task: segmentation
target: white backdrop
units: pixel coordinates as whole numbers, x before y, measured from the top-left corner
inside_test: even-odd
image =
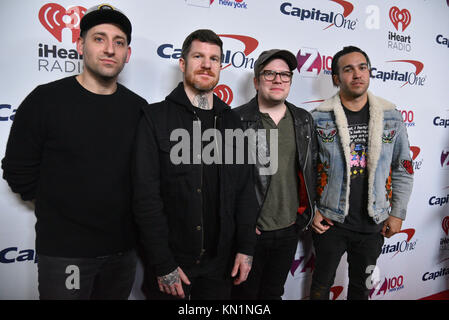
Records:
[[[252,83],[254,62],[262,51],[273,48],[285,48],[297,54],[299,65],[295,71],[289,101],[310,110],[337,91],[331,84],[330,68],[333,55],[345,45],[355,45],[367,51],[372,63],[370,91],[395,103],[402,112],[409,134],[414,162],[415,182],[403,231],[386,241],[378,262],[380,286],[372,292],[372,299],[417,299],[447,292],[449,288],[449,92],[447,82],[449,70],[449,1],[441,0],[376,1],[368,0],[171,0],[164,1],[110,0],[128,15],[133,24],[132,51],[131,59],[120,76],[120,82],[152,103],[162,100],[182,78],[177,64],[182,42],[191,31],[200,28],[210,28],[220,35],[224,43],[224,60],[217,94],[234,108],[246,102],[256,94]],[[97,1],[59,0],[55,3],[40,0],[0,1],[0,27],[3,43],[0,55],[0,158],[4,156],[5,146],[16,109],[27,94],[38,85],[81,72],[82,62],[74,51],[77,22],[71,24],[69,15],[52,15],[53,10],[67,13],[71,7],[91,8]],[[0,180],[0,299],[38,299],[34,241],[35,219],[32,208],[11,192],[5,181]],[[312,249],[310,234],[306,233],[300,242],[286,285],[285,299],[307,299],[315,257]],[[346,299],[346,255],[340,264],[332,291],[334,299]],[[142,299],[139,289],[142,273],[140,268],[131,298]]]

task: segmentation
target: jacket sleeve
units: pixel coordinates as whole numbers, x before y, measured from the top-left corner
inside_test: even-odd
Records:
[[[392,198],[391,203],[391,210],[390,215],[405,220],[406,217],[407,207],[411,194],[413,185],[413,165],[410,153],[410,147],[406,128],[400,116],[398,135],[395,142],[391,167]]]
[[[159,151],[153,125],[149,117],[145,113],[139,121],[134,148],[133,173],[133,185],[134,189],[133,198],[133,208],[135,220],[140,233],[140,237],[146,261],[155,268],[156,275],[161,276],[166,275],[176,269],[178,265],[175,260],[169,247],[168,240],[168,225],[163,203],[160,193],[160,176]]]
[[[43,118],[44,118],[41,99],[43,94],[39,94],[39,89],[37,88],[26,97],[19,107],[15,115],[8,140],[5,155],[2,161],[3,177],[8,183],[13,192],[20,194],[22,200],[31,200],[35,199],[40,176],[40,170],[44,137]]]
[[[239,188],[236,192],[236,206],[235,210],[236,230],[236,244],[237,252],[248,255],[253,256],[256,243],[256,235],[255,231],[258,214],[258,205],[254,185],[255,184],[254,177],[254,165],[249,163],[249,159],[245,159],[245,164],[240,165],[240,170],[238,178],[238,184]],[[247,146],[247,139],[245,144]]]

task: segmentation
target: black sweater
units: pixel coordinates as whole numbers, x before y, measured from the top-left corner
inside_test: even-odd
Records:
[[[39,86],[29,94],[17,110],[8,141],[5,157],[2,162],[3,175],[14,192],[19,193],[24,200],[36,199],[36,249],[38,254],[62,257],[94,257],[114,253],[131,249],[134,245],[131,203],[131,179],[130,174],[131,152],[141,107],[147,104],[145,100],[119,84],[115,93],[111,95],[100,95],[94,94],[83,88],[73,76]]]

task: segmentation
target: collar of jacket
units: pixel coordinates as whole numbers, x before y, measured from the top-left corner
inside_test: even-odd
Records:
[[[183,82],[180,82],[176,88],[166,97],[166,99],[184,107],[188,112],[195,113],[196,107],[194,107],[187,96],[186,91],[185,93]],[[213,108],[215,116],[220,116],[223,112],[227,112],[232,109],[214,94],[213,95]]]
[[[256,93],[256,96],[248,102],[245,106],[247,106],[247,107],[243,113],[241,113],[240,117],[241,121],[252,122],[256,122],[260,120],[260,113],[258,103],[258,96]],[[287,101],[285,101],[287,108],[292,114],[294,121],[295,125],[301,125],[308,121],[307,119],[304,120],[301,116],[296,114],[297,109],[294,105]]]
[[[373,195],[374,185],[374,179],[378,161],[381,153],[382,145],[384,111],[395,110],[395,104],[374,95],[368,90],[369,114],[370,114],[368,138],[368,173],[368,203],[371,204]],[[350,138],[347,119],[340,98],[339,91],[334,96],[324,102],[316,108],[316,111],[323,112],[333,112],[335,116],[335,121],[344,153],[346,165],[346,169],[348,185],[346,191],[346,204],[350,203],[349,202],[350,180]],[[371,217],[373,213],[369,205],[368,210]],[[348,206],[346,205],[345,212],[346,216],[348,213]]]

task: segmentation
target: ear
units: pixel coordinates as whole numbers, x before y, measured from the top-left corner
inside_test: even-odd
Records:
[[[83,51],[84,39],[81,37],[79,37],[76,42],[76,48],[79,55],[83,55]]]
[[[254,77],[253,80],[254,86],[256,91],[258,91],[259,87],[259,79],[256,77]]]
[[[128,63],[130,59],[131,53],[131,47],[128,46],[127,53],[126,61],[124,62]]]
[[[339,86],[340,84],[339,76],[334,74],[335,75],[332,75],[333,84],[336,86]]]
[[[183,58],[180,58],[179,61],[179,67],[183,74],[184,73],[185,73],[186,62],[185,61]]]

